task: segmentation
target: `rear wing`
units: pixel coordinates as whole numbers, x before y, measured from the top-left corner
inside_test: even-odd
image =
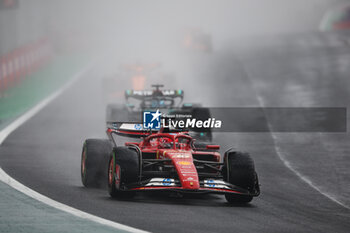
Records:
[[[137,138],[146,137],[154,133],[188,133],[188,129],[178,129],[166,127],[158,130],[152,129],[145,129],[141,123],[125,122],[107,122],[107,135],[113,139],[113,134],[121,136],[130,137],[135,137]]]
[[[157,132],[156,130],[144,129],[143,124],[139,123],[125,122],[107,122],[107,135],[110,137],[114,134],[122,136],[131,137],[137,137],[137,138],[149,136],[153,132]]]
[[[132,98],[141,100],[148,97],[162,97],[175,98],[179,98],[183,99],[184,95],[184,91],[180,89],[176,90],[126,90],[125,93],[125,98],[127,99]]]

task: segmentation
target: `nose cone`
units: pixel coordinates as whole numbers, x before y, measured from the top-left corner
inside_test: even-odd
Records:
[[[178,174],[181,183],[183,188],[186,189],[199,189],[199,181],[197,171],[195,166],[194,166],[192,158],[190,159],[173,161]]]
[[[192,177],[184,178],[185,179],[181,180],[182,186],[184,189],[198,189],[200,188],[199,183],[198,177],[190,176]]]

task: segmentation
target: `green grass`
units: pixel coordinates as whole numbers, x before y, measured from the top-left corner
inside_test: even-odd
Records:
[[[6,124],[22,114],[29,109],[63,85],[76,73],[80,70],[87,64],[88,60],[86,57],[79,55],[62,56],[57,56],[47,65],[43,68],[24,78],[20,83],[6,91],[0,98],[0,128],[3,128]]]

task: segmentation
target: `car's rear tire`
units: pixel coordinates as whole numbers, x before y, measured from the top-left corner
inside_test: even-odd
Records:
[[[239,187],[247,190],[253,194],[256,190],[257,180],[257,176],[255,170],[254,162],[248,153],[230,151],[225,154],[225,161],[226,166],[224,176],[228,182]],[[248,203],[253,200],[253,196],[249,195],[241,195],[228,193],[230,194],[225,194],[226,200],[230,203]]]
[[[112,149],[111,143],[107,140],[101,139],[87,139],[84,143],[82,151],[81,162],[81,176],[82,182],[85,187],[104,187],[108,184],[106,184],[107,175],[105,171],[108,165],[108,159]]]
[[[108,191],[111,197],[116,198],[132,198],[136,192],[126,190],[125,186],[139,181],[140,175],[140,159],[138,154],[136,150],[128,147],[113,147],[113,152],[110,157],[108,171]]]

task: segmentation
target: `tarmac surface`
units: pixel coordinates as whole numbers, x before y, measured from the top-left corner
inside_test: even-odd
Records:
[[[164,195],[137,195],[133,201],[120,201],[111,199],[105,189],[88,189],[83,187],[80,178],[80,160],[82,144],[85,138],[106,137],[104,119],[105,107],[101,79],[97,78],[98,70],[88,74],[35,116],[20,127],[8,137],[0,148],[0,166],[12,177],[34,190],[53,199],[86,212],[133,227],[154,232],[332,232],[348,232],[350,228],[349,191],[348,183],[349,145],[349,133],[337,134],[320,134],[232,133],[222,133],[215,135],[215,140],[225,150],[232,146],[249,152],[254,159],[261,186],[261,195],[253,200],[251,204],[232,206],[228,205],[223,196],[211,195],[195,197],[179,197]],[[259,55],[252,52],[243,55],[230,52],[215,52],[211,54],[193,56],[185,66],[192,67],[192,81],[181,80],[177,83],[184,86],[186,99],[200,101],[209,106],[259,107],[314,106],[347,106],[349,101],[349,86],[346,77],[350,70],[350,65],[344,61],[350,56],[350,49],[346,47],[323,48],[313,47],[306,51],[302,49],[298,52],[292,48],[275,50],[263,49]],[[303,177],[319,189],[318,191],[285,165],[285,161]],[[327,195],[339,200],[344,206],[332,201]],[[127,87],[122,84],[115,89],[123,90]]]

